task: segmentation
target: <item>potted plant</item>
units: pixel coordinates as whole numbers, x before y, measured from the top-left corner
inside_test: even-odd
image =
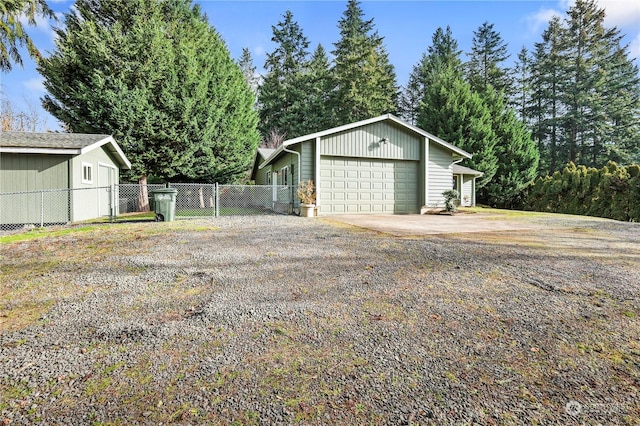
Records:
[[[300,216],[305,217],[313,217],[315,212],[315,208],[316,196],[315,187],[312,180],[308,180],[300,183],[297,190],[297,194],[300,201]]]
[[[459,199],[459,194],[457,190],[452,189],[450,190],[445,191],[441,194],[444,196],[445,202],[445,211],[449,213],[451,213],[455,212],[455,203],[453,203]]]

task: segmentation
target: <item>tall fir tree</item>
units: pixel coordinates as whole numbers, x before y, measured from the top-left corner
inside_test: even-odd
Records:
[[[532,66],[533,74],[532,85],[535,89],[532,93],[530,110],[534,135],[539,144],[541,152],[541,171],[545,173],[558,170],[569,161],[590,166],[601,167],[609,160],[628,162],[636,160],[640,149],[640,82],[637,68],[629,58],[629,47],[621,45],[622,36],[617,28],[606,28],[604,24],[605,12],[592,0],[578,0],[568,11],[564,20],[552,19],[543,35],[543,41],[537,44]]]
[[[257,69],[253,62],[253,59],[250,52],[248,48],[243,48],[241,56],[239,60],[238,59],[238,64],[247,83],[252,92],[257,96],[258,89],[260,85],[260,77],[258,73],[257,74]]]
[[[320,43],[312,55],[305,73],[306,91],[306,102],[307,112],[305,116],[306,126],[306,133],[312,133],[330,128],[335,125],[336,121],[331,103],[331,97],[333,82],[331,71],[331,66],[326,51]]]
[[[402,117],[408,122],[416,125],[420,109],[420,105],[426,89],[429,85],[431,80],[435,77],[440,69],[448,68],[460,76],[462,75],[462,62],[460,58],[461,52],[458,48],[457,40],[453,36],[451,29],[448,26],[445,31],[439,26],[432,36],[432,43],[422,55],[418,63],[414,65],[406,86],[403,90],[399,103],[399,109]]]
[[[472,159],[465,161],[465,165],[485,173],[476,181],[480,199],[486,199],[484,188],[492,179],[498,168],[498,158],[495,152],[497,137],[492,127],[491,112],[479,94],[472,91],[471,87],[453,67],[444,67],[435,72],[430,83],[426,88],[418,116],[417,126],[422,128],[455,145],[473,154]]]
[[[541,174],[552,173],[558,170],[565,164],[568,157],[564,155],[561,146],[562,133],[561,118],[563,107],[561,100],[561,82],[565,74],[564,58],[561,54],[561,23],[559,17],[553,17],[548,26],[542,35],[543,42],[536,43],[533,57],[531,82],[532,90],[528,113],[531,119],[532,132],[540,153],[539,171]]]
[[[498,92],[491,86],[489,86],[480,94],[490,113],[491,126],[496,138],[494,153],[498,159],[497,168],[495,174],[482,193],[483,201],[493,206],[504,208],[512,208],[516,206],[521,197],[523,190],[534,180],[537,175],[539,159],[539,151],[525,123],[517,117],[514,110],[507,105],[507,101],[502,91]]]
[[[529,108],[532,90],[532,60],[529,51],[523,46],[517,55],[517,59],[512,70],[513,92],[510,98],[510,104],[514,109],[519,118],[526,123],[530,123]]]
[[[510,57],[507,48],[507,43],[503,41],[501,35],[493,29],[494,25],[484,22],[477,30],[473,32],[472,46],[471,51],[468,55],[470,59],[465,65],[466,75],[468,81],[474,90],[481,91],[485,90],[487,86],[491,85],[496,91],[504,91],[508,97],[512,92],[512,85],[509,69],[503,67],[504,62]]]
[[[333,75],[335,89],[332,93],[333,97],[332,104],[335,109],[336,125],[346,124],[351,122],[369,118],[385,113],[396,113],[399,87],[398,89],[394,68],[390,62],[382,37],[374,30],[373,19],[365,20],[364,13],[357,0],[349,0],[347,7],[338,25],[341,37],[339,41],[335,43]]]
[[[283,16],[283,20],[272,28],[273,35],[271,40],[276,44],[275,50],[268,54],[264,67],[267,72],[263,79],[258,98],[260,121],[260,128],[263,138],[273,132],[280,134],[287,138],[294,138],[306,133],[305,117],[307,112],[305,87],[306,83],[305,74],[309,58],[309,42],[298,23],[294,19],[292,12],[288,9]]]
[[[243,177],[252,158],[252,152],[258,143],[257,116],[253,108],[253,97],[238,67],[231,58],[224,43],[197,6],[192,6],[189,1],[135,0],[124,2],[117,0],[77,0],[72,11],[65,15],[65,28],[57,29],[56,50],[39,64],[38,70],[45,78],[44,86],[49,93],[43,99],[43,106],[72,132],[112,134],[121,145],[133,165],[129,178],[145,183],[149,175],[162,179],[176,178],[212,182],[232,182]]]

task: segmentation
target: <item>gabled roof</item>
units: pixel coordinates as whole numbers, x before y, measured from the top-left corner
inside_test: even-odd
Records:
[[[285,141],[267,157],[260,167],[261,168],[270,163],[273,159],[277,158],[284,149],[292,145],[333,134],[353,129],[359,127],[383,121],[390,121],[413,132],[429,139],[459,155],[461,158],[472,158],[471,154],[421,129],[406,122],[391,114],[387,114],[369,119],[356,122],[326,130],[306,135]]]
[[[461,174],[472,175],[478,177],[483,176],[483,173],[479,171],[463,166],[457,164],[453,164],[452,170],[453,174]]]
[[[80,155],[98,148],[103,147],[112,155],[123,169],[131,169],[131,164],[119,146],[111,135],[64,133],[42,133],[20,132],[0,132],[0,152],[9,153],[69,155]]]

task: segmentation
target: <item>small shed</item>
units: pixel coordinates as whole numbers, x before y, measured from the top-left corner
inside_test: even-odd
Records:
[[[288,140],[276,149],[260,149],[256,152],[251,178],[258,185],[274,185],[295,187],[300,181],[313,180],[317,190],[316,204],[319,215],[392,213],[405,214],[418,213],[426,209],[444,207],[443,192],[453,188],[464,194],[461,198],[463,204],[472,206],[475,202],[475,179],[483,173],[456,165],[461,161],[471,158],[471,154],[441,139],[390,114],[380,116]],[[292,207],[297,209],[297,199]],[[456,181],[461,182],[456,189]]]
[[[38,223],[42,220],[44,203],[47,223],[63,223],[113,215],[117,202],[117,187],[120,169],[131,169],[131,164],[112,136],[108,135],[62,133],[0,132],[0,192],[2,196],[0,210],[0,223]],[[14,202],[10,202],[7,193],[13,194]]]

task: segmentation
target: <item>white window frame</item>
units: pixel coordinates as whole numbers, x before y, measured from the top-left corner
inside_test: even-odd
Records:
[[[94,170],[94,165],[91,163],[86,162],[82,162],[82,168],[81,183],[86,184],[93,184]],[[88,175],[87,177],[87,173],[88,171]]]
[[[286,167],[281,168],[280,172],[281,180],[281,185],[284,186],[288,186],[288,166],[284,166]]]
[[[268,185],[272,185],[272,172],[270,171],[269,170],[266,174],[266,184]]]

